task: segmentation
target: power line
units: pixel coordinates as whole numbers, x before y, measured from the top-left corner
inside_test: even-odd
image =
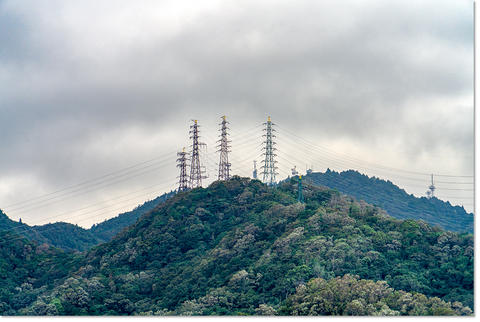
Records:
[[[162,168],[166,165],[162,165],[137,173],[131,174],[131,171],[112,178],[92,184],[88,186],[75,190],[56,196],[43,200],[19,207],[17,207],[12,211],[15,213],[28,211],[30,210],[43,207],[75,197],[106,187],[125,181],[129,179],[143,175]],[[152,165],[135,170],[134,172],[148,168],[152,166]],[[81,191],[86,188],[90,188],[94,187],[96,188],[84,191]],[[62,197],[66,197],[59,200],[51,201]],[[168,160],[165,160],[163,163]],[[11,209],[8,210],[11,212]]]
[[[407,170],[390,167],[388,167],[374,163],[366,161],[342,154],[337,152],[310,142],[303,138],[297,135],[282,127],[277,125],[278,128],[301,140],[310,145],[315,146],[323,150],[325,150],[337,155],[344,157],[342,158],[353,160],[357,162],[363,163],[370,164],[375,167],[382,168],[398,172],[402,172],[426,176],[430,176],[430,173],[427,173]],[[462,177],[467,178],[471,178],[474,176],[460,175],[453,175],[439,174],[435,174],[435,176],[448,177],[454,177],[458,178]]]
[[[113,198],[108,200],[104,200],[100,203],[96,203],[77,209],[61,213],[50,217],[42,218],[42,222],[46,222],[48,220],[63,217],[61,216],[69,215],[69,219],[77,219],[86,215],[98,212],[98,211],[110,208],[114,206],[118,206],[118,204],[114,205],[103,206],[103,207],[87,211],[82,213],[76,214],[77,212],[98,206],[103,205],[107,202],[116,200],[120,199],[119,202],[125,203],[126,201],[137,200],[141,197],[144,203],[145,197],[150,195],[154,193],[158,194],[160,188],[162,190],[170,185],[169,183],[168,185],[164,185],[151,191],[146,194],[144,193],[138,196],[138,192],[142,191],[147,190],[151,187],[134,192]],[[42,225],[40,221],[36,222],[29,222],[28,224],[29,226]],[[128,199],[122,199],[120,198],[133,195],[137,195],[135,197],[131,197]],[[98,216],[98,215],[91,216],[81,220],[82,221]],[[25,227],[13,227],[20,230]]]
[[[98,214],[93,215],[76,222],[80,222],[93,218],[97,218],[102,216],[103,215],[111,213],[111,212],[120,211],[128,206],[124,205],[123,206],[116,208],[107,212],[105,212]],[[46,232],[51,231],[57,228],[58,227],[52,226],[50,227],[45,229],[41,232],[42,234]],[[18,236],[18,237],[11,239],[9,239],[10,242],[13,241],[25,238],[24,236]],[[170,187],[173,188],[174,188],[175,184]],[[134,207],[136,206],[132,206],[130,207]]]
[[[12,207],[21,204],[25,203],[58,193],[73,188],[92,182],[97,181],[99,180],[113,175],[136,167],[165,157],[171,154],[170,152],[162,155],[158,157],[145,161],[134,164],[125,168],[120,169],[106,174],[99,177],[93,178],[83,182],[70,186],[65,187],[55,191],[42,195],[29,199],[4,206],[7,207]]]
[[[397,174],[394,174],[395,177],[401,179],[417,181],[425,182],[425,179],[418,179],[406,177],[401,176]],[[386,170],[376,170],[356,165],[355,168],[360,168],[369,170],[373,170],[375,172],[379,171],[382,172],[386,172]],[[344,164],[347,168],[349,168],[348,164],[347,164],[341,160],[340,161],[336,161],[336,163]],[[298,145],[293,143],[289,146],[292,147],[298,147]],[[285,141],[285,140],[281,142],[284,143],[286,143],[288,146],[288,142]],[[286,137],[289,141],[288,135]],[[308,151],[312,152],[314,151],[310,150]],[[409,186],[414,186],[410,184],[409,184]],[[441,182],[445,182],[445,183],[447,182],[443,181]],[[425,186],[421,186],[422,188]],[[332,165],[328,166],[331,167],[331,166]]]

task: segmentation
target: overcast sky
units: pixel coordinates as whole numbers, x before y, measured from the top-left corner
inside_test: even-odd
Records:
[[[232,144],[231,160],[234,173],[250,176],[253,160],[261,161],[261,124],[270,115],[277,126],[279,179],[284,178],[295,164],[303,173],[307,164],[316,171],[353,169],[393,181],[410,193],[425,195],[430,173],[467,177],[436,177],[438,196],[464,206],[470,212],[473,206],[473,133],[473,6],[470,0],[394,1],[266,1],[119,1],[48,1],[0,0],[0,206],[10,217],[34,225],[62,220],[88,227],[176,187],[176,151],[189,144],[188,131],[192,119],[198,119],[207,148],[203,153],[210,182],[215,178],[217,157],[214,146],[220,116],[226,115],[231,124]]]

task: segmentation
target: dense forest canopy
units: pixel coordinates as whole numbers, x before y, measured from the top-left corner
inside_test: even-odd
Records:
[[[309,174],[303,178],[305,181],[317,185],[325,186],[362,200],[386,210],[388,214],[396,218],[403,219],[420,219],[425,221],[432,225],[441,227],[444,229],[459,232],[466,232],[473,233],[473,214],[467,213],[463,207],[455,206],[434,197],[429,199],[424,197],[419,198],[407,193],[391,182],[374,177],[370,177],[353,170],[339,172],[328,170],[324,173],[318,172]]]
[[[473,307],[473,235],[448,232],[421,221],[393,219],[381,209],[326,188],[304,185],[305,203],[297,203],[297,178],[292,179],[275,187],[269,187],[256,180],[235,177],[227,182],[214,182],[210,187],[179,193],[144,215],[132,226],[124,230],[111,240],[82,254],[72,255],[55,250],[37,251],[40,246],[24,241],[33,250],[24,255],[22,243],[12,250],[7,235],[2,235],[0,245],[3,255],[0,273],[5,276],[1,306],[4,315],[128,315],[223,314],[338,315],[342,314],[365,315],[468,315]],[[35,269],[35,265],[52,256],[65,257],[65,262],[59,261],[49,270]],[[23,278],[15,278],[15,270],[21,270]],[[15,258],[29,255],[26,263]]]
[[[84,251],[89,249],[96,245],[109,241],[116,234],[126,227],[131,225],[142,215],[150,211],[173,195],[173,191],[162,195],[152,200],[147,201],[128,212],[122,213],[115,217],[111,218],[93,226],[88,230],[73,224],[62,222],[51,223],[43,225],[30,226],[24,223],[13,221],[0,209],[0,231],[9,231],[20,235],[38,243],[45,243],[67,251]]]

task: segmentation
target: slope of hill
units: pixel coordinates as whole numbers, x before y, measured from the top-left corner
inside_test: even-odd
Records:
[[[170,192],[162,195],[152,200],[148,201],[137,207],[131,211],[120,214],[113,218],[106,220],[101,223],[93,225],[89,230],[92,233],[98,238],[104,241],[109,241],[110,239],[124,228],[133,224],[144,214],[150,211],[160,204],[164,202],[175,194],[174,192]]]
[[[305,204],[296,203],[296,180],[292,179],[274,188],[267,187],[258,181],[235,177],[227,182],[216,182],[206,189],[201,188],[178,194],[140,218],[134,225],[120,233],[109,242],[95,247],[86,254],[80,267],[57,281],[52,289],[32,290],[37,293],[35,302],[15,310],[15,314],[119,315],[128,314],[321,314],[436,315],[470,314],[473,303],[473,236],[447,232],[421,221],[393,219],[378,208],[352,199],[330,189],[305,185],[304,190]]]
[[[23,223],[17,222],[10,219],[0,209],[0,231],[9,231],[23,236],[30,240],[40,243],[46,243],[59,248],[69,251],[84,251],[98,244],[109,241],[112,237],[126,227],[135,223],[140,216],[151,210],[172,196],[174,192],[164,194],[137,207],[131,211],[120,214],[99,224],[93,225],[89,230],[69,223],[59,222],[43,225],[29,226]]]
[[[15,315],[18,310],[34,302],[39,294],[54,287],[56,282],[60,281],[66,277],[70,272],[77,269],[81,262],[82,258],[78,253],[68,253],[58,249],[51,247],[46,244],[40,244],[28,240],[20,235],[7,231],[0,231],[0,311],[2,315]],[[48,313],[46,310],[44,314]]]
[[[436,198],[428,199],[424,197],[419,198],[408,194],[402,189],[390,182],[373,177],[371,178],[356,171],[350,170],[339,173],[328,169],[325,173],[313,173],[305,176],[304,180],[313,184],[324,186],[334,189],[351,196],[377,206],[387,211],[388,214],[396,218],[403,219],[421,219],[433,225],[437,225],[447,230],[473,233],[473,214],[466,212],[463,207],[457,206],[452,206],[449,202],[445,202]]]
[[[29,226],[23,223],[11,220],[0,208],[0,231],[9,231],[16,234],[22,235],[30,240],[34,240],[40,243],[47,242],[47,239],[39,234],[36,230]]]

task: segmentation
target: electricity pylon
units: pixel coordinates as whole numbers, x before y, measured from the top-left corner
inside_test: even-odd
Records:
[[[199,145],[204,145],[204,143],[199,143],[199,126],[197,120],[194,120],[194,123],[190,127],[190,137],[192,140],[192,152],[191,156],[190,177],[190,183],[189,188],[193,189],[202,186],[202,179],[205,179],[204,172],[204,168],[202,167],[200,162]]]
[[[221,125],[220,134],[220,138],[218,147],[221,148],[216,152],[220,152],[220,158],[219,167],[218,180],[230,180],[230,168],[231,164],[229,163],[228,154],[230,146],[229,145],[230,141],[228,139],[227,127],[228,121],[226,121],[226,116],[222,116],[222,122],[218,125]]]
[[[188,158],[187,157],[187,153],[185,152],[185,148],[183,148],[182,152],[178,152],[177,155],[177,166],[180,170],[179,180],[178,185],[179,183],[178,192],[179,192],[188,190],[188,186],[187,167],[187,162]]]
[[[261,168],[264,170],[262,171],[263,177],[263,182],[269,185],[274,185],[276,182],[276,173],[277,175],[276,168],[277,170],[275,158],[276,154],[274,153],[277,149],[273,146],[277,143],[272,140],[276,137],[273,133],[276,130],[272,128],[275,124],[271,122],[271,119],[269,115],[267,122],[263,124],[265,125],[264,131],[267,133],[262,136],[266,137],[264,142],[265,146],[262,148],[266,151],[262,154],[265,155],[264,164]]]

